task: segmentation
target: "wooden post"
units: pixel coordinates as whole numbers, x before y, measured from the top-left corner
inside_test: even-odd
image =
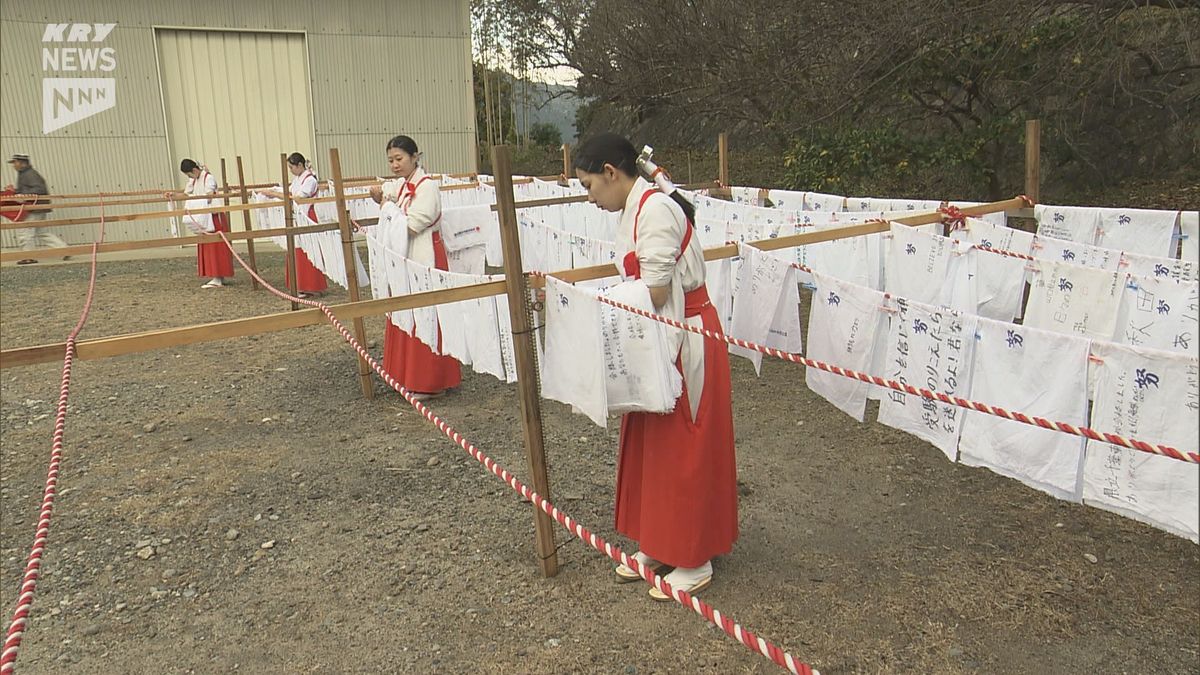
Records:
[[[343,177],[338,148],[330,148],[330,164],[336,199],[336,203],[347,275],[347,285],[350,302],[357,302],[360,298],[358,279],[358,271],[354,254],[354,244],[346,202]],[[358,361],[358,370],[364,399],[374,399],[374,387],[371,375],[371,369],[365,359],[359,356]],[[365,329],[363,319],[359,317],[352,320],[356,339],[360,344],[366,345]]]
[[[537,493],[546,499],[550,500],[538,387],[536,355],[532,327],[528,281],[522,270],[520,246],[512,179],[512,168],[509,148],[503,144],[492,147],[492,163],[496,186],[497,203],[516,365],[519,402],[531,480]],[[558,572],[553,520],[535,504],[535,540],[536,550],[544,577],[554,576]]]
[[[296,298],[298,292],[298,283],[296,263],[296,252],[295,235],[290,231],[294,226],[294,212],[290,188],[291,177],[288,168],[286,153],[281,153],[282,176],[281,183],[284,205],[285,226],[289,231],[286,237],[286,260],[285,267],[287,275],[287,286],[289,294]],[[292,300],[291,305],[292,310],[299,310],[299,302]]]
[[[229,205],[229,180],[224,161],[224,157],[221,157],[221,189],[224,194],[224,204]],[[254,241],[248,238],[245,243],[250,256],[250,269],[258,272],[258,265],[254,263]],[[246,224],[246,232],[250,232],[250,211],[241,211],[241,216]],[[241,157],[238,157],[238,183],[243,185],[247,182],[241,179]],[[241,203],[246,204],[246,189],[240,185],[241,189]],[[254,291],[258,291],[258,283],[251,275],[250,284]],[[233,232],[233,222],[229,222],[229,232]]]
[[[236,159],[241,200],[241,204],[249,204],[249,198],[244,173],[242,158],[239,154]],[[246,241],[248,252],[249,264],[252,270],[257,273],[258,269],[257,267],[254,241],[248,238]],[[248,232],[252,231],[251,215],[249,210],[242,210],[244,230]],[[258,281],[252,277],[251,282],[253,290],[258,290],[260,287]],[[225,162],[222,158],[222,172],[224,181],[225,166]]]
[[[571,162],[570,144],[564,143],[562,146],[562,157],[563,169],[562,173],[564,185],[569,185],[570,178],[574,175]]]
[[[718,180],[723,187],[727,188],[731,187],[729,173],[728,140],[728,136],[727,132],[720,132],[718,140],[719,166],[719,175]]]
[[[1040,199],[1040,120],[1034,119],[1026,121],[1025,146],[1025,183],[1024,194],[1030,198],[1034,203],[1039,203]]]

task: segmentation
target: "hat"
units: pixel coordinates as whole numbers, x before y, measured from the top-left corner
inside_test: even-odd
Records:
[[[9,164],[15,161],[20,161],[29,162],[30,158],[28,154],[24,153],[14,153],[8,161]]]

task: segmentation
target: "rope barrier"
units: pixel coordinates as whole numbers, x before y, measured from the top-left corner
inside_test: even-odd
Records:
[[[14,672],[19,650],[33,603],[57,492],[59,471],[63,454],[63,442],[72,368],[74,359],[76,338],[83,328],[88,318],[93,300],[96,280],[98,247],[104,238],[104,223],[103,198],[100,202],[100,238],[92,244],[90,279],[86,298],[79,320],[67,338],[62,373],[62,379],[52,441],[52,450],[45,489],[34,541],[26,566],[16,608],[5,636],[3,651],[0,655],[0,675],[9,675]]]
[[[270,292],[280,298],[320,309],[333,326],[351,346],[389,386],[399,393],[425,418],[491,472],[532,503],[536,505],[574,535],[614,561],[632,568],[649,583],[720,628],[751,650],[764,656],[795,675],[820,675],[818,671],[794,657],[769,641],[744,628],[735,621],[707,603],[683,590],[674,589],[662,578],[614,545],[592,532],[524,484],[479,449],[417,399],[387,372],[351,334],[327,305],[318,301],[291,296],[268,283],[249,267],[226,239],[233,256],[245,270]]]
[[[1113,433],[1096,431],[1088,427],[1082,427],[1027,414],[926,389],[836,366],[704,329],[611,300],[603,296],[597,296],[601,302],[668,325],[713,339],[841,376],[915,395],[979,412],[995,415],[1016,422],[1085,437],[1092,440],[1107,442],[1127,448],[1191,463],[1200,463],[1200,453],[1189,451],[1185,453],[1171,446],[1127,438]],[[794,263],[797,268],[810,270]]]

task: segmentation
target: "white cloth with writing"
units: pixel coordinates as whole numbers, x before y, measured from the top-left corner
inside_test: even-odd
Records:
[[[497,324],[499,332],[499,341],[500,355],[504,369],[506,382],[511,384],[517,381],[517,375],[515,353],[510,310],[510,304],[506,294],[494,296],[495,301]]]
[[[742,260],[735,289],[731,323],[727,331],[730,336],[758,344],[797,353],[801,348],[798,315],[798,289],[795,272],[788,261],[770,255],[756,248],[742,244],[739,248]],[[756,372],[761,373],[761,352],[731,345],[730,352],[748,358],[754,363]]]
[[[814,211],[837,212],[846,210],[846,199],[844,196],[814,192],[805,192],[803,195],[802,210],[809,211]]]
[[[706,285],[710,299],[716,311],[722,326],[728,329],[732,321],[733,297],[733,268],[731,259],[725,259],[706,262]]]
[[[1010,410],[1084,427],[1087,421],[1088,393],[1087,383],[1089,340],[987,319],[979,319],[969,398]],[[966,411],[960,443],[960,462],[973,466],[983,466],[1061,499],[1079,501],[1078,486],[1085,438],[1029,425],[976,411]]]
[[[1038,262],[1031,284],[1032,288],[1026,309],[1025,324],[1032,327],[1099,340],[1110,340],[1115,329],[1124,274],[1057,262]]]
[[[883,375],[901,383],[949,395],[962,395],[970,389],[976,317],[894,298],[896,313],[891,317]],[[910,433],[931,443],[953,461],[956,457],[960,432],[965,409],[912,394],[889,389],[880,401],[879,422]]]
[[[870,372],[878,335],[886,324],[882,319],[883,293],[866,287],[846,282],[824,274],[814,273],[815,289],[812,296],[808,337],[808,356],[815,360],[861,372]],[[863,422],[869,385],[861,381],[809,367],[805,371],[806,384],[810,389],[859,422]]]
[[[459,251],[464,249],[486,245],[488,232],[492,226],[492,222],[497,220],[497,212],[492,211],[488,204],[443,209],[441,213],[441,236],[447,252]]]
[[[574,411],[582,413],[600,427],[606,427],[608,410],[605,371],[605,347],[601,321],[602,306],[594,294],[552,277],[546,277],[546,317],[545,350],[541,364],[541,389],[544,397],[571,405]]]
[[[1035,239],[1031,254],[1034,258],[1047,261],[1055,261],[1112,271],[1116,271],[1120,268],[1121,251],[1039,235]]]
[[[1100,217],[1097,243],[1102,247],[1146,255],[1165,257],[1174,257],[1174,233],[1179,215],[1179,211],[1104,208],[1100,210]]]
[[[887,256],[884,290],[891,294],[918,302],[949,307],[952,291],[966,281],[965,273],[958,279],[950,279],[949,271],[952,257],[956,258],[954,267],[961,268],[965,262],[955,251],[954,240],[934,234],[930,234],[902,224],[892,223]]]
[[[676,353],[667,335],[668,327],[661,323],[604,303],[601,308],[605,389],[609,414],[620,415],[629,412],[667,413],[673,410],[683,390],[683,377],[676,364]],[[652,313],[654,309],[649,289],[642,280],[627,280],[606,289],[603,294],[611,300]],[[703,391],[703,373],[698,380],[694,376],[689,382],[689,391],[696,400],[691,404],[693,420]]]
[[[410,334],[430,348],[436,354],[440,349],[436,306],[430,306],[412,309],[414,327]],[[432,290],[430,280],[432,268],[421,264],[410,259],[406,265],[409,282],[409,290],[411,294],[423,293]]]
[[[502,354],[496,298],[501,296],[489,296],[461,302],[462,311],[467,329],[466,340],[472,368],[476,372],[490,375],[504,382],[508,381]],[[488,277],[489,282],[504,277]],[[508,323],[509,319],[506,315],[503,320]]]
[[[378,299],[390,296],[390,290],[388,286],[386,255],[383,246],[378,237],[368,234],[366,238],[368,250],[369,279],[373,299]]]
[[[470,313],[472,309],[471,300],[439,304],[435,307],[441,340],[441,354],[451,356],[464,365],[472,365],[473,359],[470,349],[469,333],[485,328],[475,324],[476,316]],[[434,269],[430,271],[431,289],[442,290],[476,284],[485,283],[489,279],[483,275],[462,274]]]
[[[841,239],[796,247],[797,262],[817,272],[835,276],[846,281],[878,290],[881,286],[881,277],[880,234],[848,237]],[[813,232],[845,227],[849,224],[841,223],[823,226],[801,226],[797,228],[799,233]]]
[[[1196,420],[1200,410],[1200,363],[1195,357],[1097,342],[1093,347],[1093,355],[1100,359],[1091,424],[1094,429],[1148,442],[1165,444],[1186,452],[1196,452],[1199,440]],[[1199,465],[1096,441],[1088,440],[1083,479],[1083,502],[1147,523],[1197,542],[1200,538]]]
[[[1088,207],[1037,205],[1034,209],[1038,235],[1042,235],[1078,243],[1095,244],[1100,221],[1100,209]]]
[[[1112,341],[1133,346],[1195,354],[1197,340],[1200,297],[1200,283],[1189,281],[1178,281],[1167,278],[1128,275],[1122,293],[1116,328]]]
[[[1134,253],[1124,252],[1121,258],[1121,270],[1133,275],[1170,279],[1178,281],[1200,281],[1200,262],[1169,258],[1142,255]]]

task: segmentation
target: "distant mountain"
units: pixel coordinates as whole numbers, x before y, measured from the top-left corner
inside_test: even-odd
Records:
[[[518,80],[515,84],[514,107],[518,124],[524,125],[525,108],[528,110],[529,124],[548,123],[559,129],[564,143],[575,144],[577,137],[577,131],[575,127],[576,111],[585,102],[575,94],[575,88],[570,86]],[[521,97],[527,95],[528,101],[523,101]]]

